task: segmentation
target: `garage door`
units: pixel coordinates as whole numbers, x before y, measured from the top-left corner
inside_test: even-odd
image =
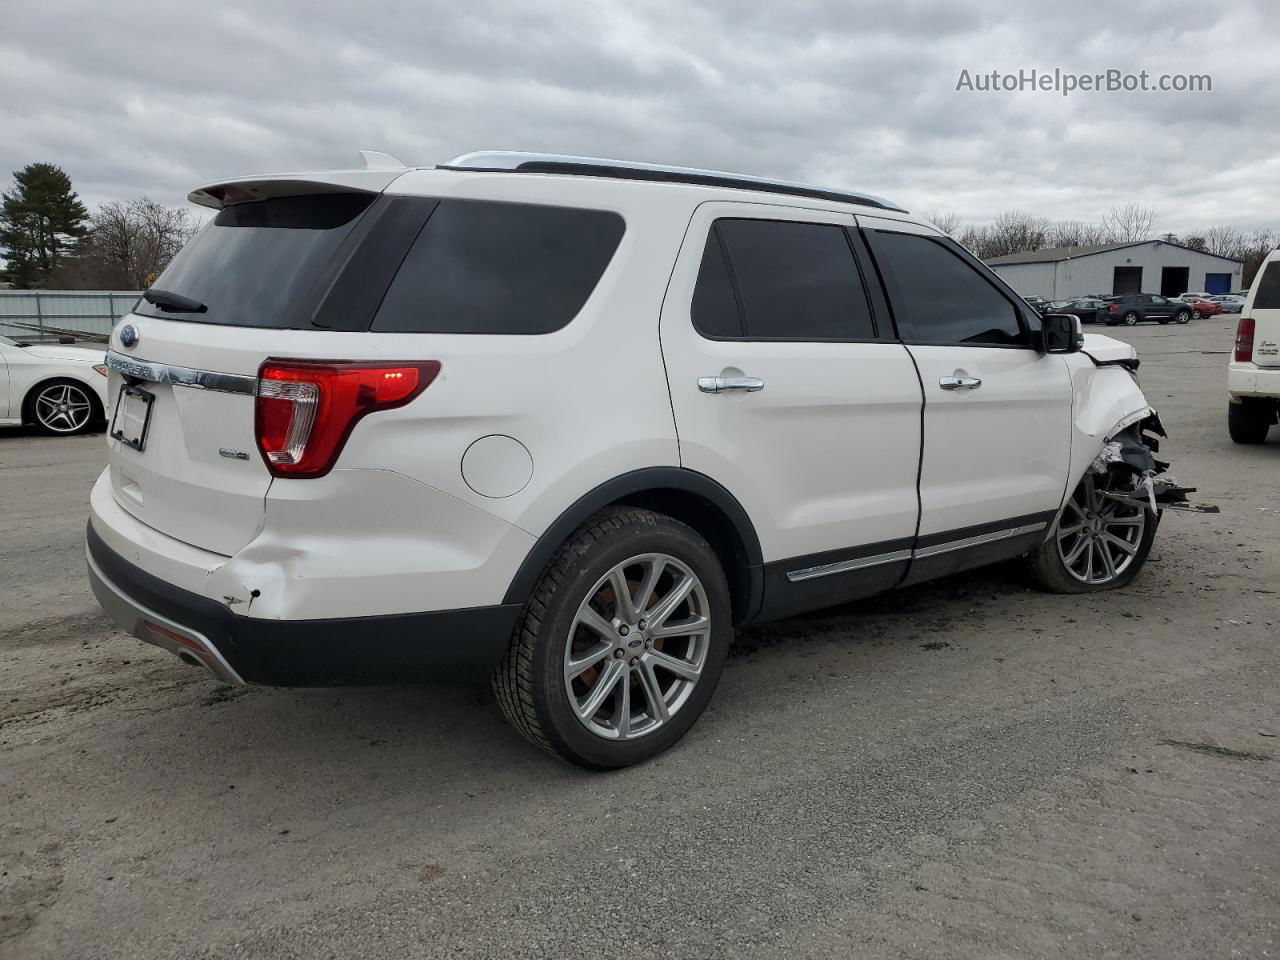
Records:
[[[1205,291],[1210,294],[1225,294],[1231,292],[1231,273],[1206,273],[1205,286]]]

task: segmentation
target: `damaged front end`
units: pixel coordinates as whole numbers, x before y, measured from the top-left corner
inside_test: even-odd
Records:
[[[1154,514],[1166,509],[1187,512],[1220,513],[1217,506],[1190,503],[1186,494],[1195,492],[1196,488],[1182,486],[1168,473],[1169,463],[1154,456],[1159,452],[1161,438],[1168,437],[1158,414],[1152,410],[1146,417],[1123,428],[1108,440],[1088,468],[1090,473],[1101,476],[1108,476],[1110,481],[1101,492],[1103,496],[1129,504],[1148,507]]]

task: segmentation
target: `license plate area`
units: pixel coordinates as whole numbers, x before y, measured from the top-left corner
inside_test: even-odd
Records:
[[[119,393],[110,429],[110,437],[139,452],[144,451],[155,395],[150,392],[134,386],[123,386]]]

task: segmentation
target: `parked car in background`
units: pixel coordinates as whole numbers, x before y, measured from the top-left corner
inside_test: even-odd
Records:
[[[1030,296],[1023,299],[1039,312],[1044,313],[1049,302],[1044,298],[1037,296]]]
[[[492,676],[497,700],[514,729],[545,750],[592,769],[622,768],[677,742],[710,702],[738,625],[780,618],[1013,557],[1048,591],[1078,594],[1126,586],[1146,562],[1162,507],[1181,494],[1153,455],[1164,429],[1133,376],[1134,347],[1080,330],[1073,317],[1039,315],[962,246],[886,200],[702,171],[547,155],[491,153],[462,156],[437,169],[395,167],[253,178],[204,185],[191,198],[218,211],[112,333],[108,363],[117,420],[108,437],[109,464],[92,491],[87,568],[98,601],[127,630],[234,684],[396,681],[469,667]]]
[[[1060,306],[1055,308],[1052,312],[1069,314],[1079,317],[1082,323],[1097,323],[1102,321],[1102,314],[1105,308],[1104,300],[1093,298],[1082,298],[1074,300],[1067,301]]]
[[[104,363],[104,350],[61,344],[32,344],[0,336],[0,425],[29,424],[47,435],[73,435],[85,432],[102,421],[107,401],[107,369]]]
[[[1108,325],[1126,325],[1131,326],[1143,321],[1155,321],[1163,324],[1171,321],[1182,324],[1189,322],[1193,313],[1192,305],[1178,299],[1172,299],[1152,294],[1133,294],[1124,296],[1108,298],[1103,316]]]
[[[1197,298],[1206,299],[1213,295],[1206,292],[1189,291],[1180,294],[1178,299]]]
[[[1196,315],[1202,318],[1219,314],[1223,312],[1221,305],[1210,298],[1184,294],[1180,300],[1191,305]]]
[[[1242,312],[1243,307],[1248,297],[1228,294],[1226,295],[1216,295],[1209,298],[1210,301],[1219,305],[1222,313],[1227,314],[1234,314]]]
[[[1231,440],[1241,444],[1259,444],[1264,442],[1270,429],[1280,417],[1280,249],[1270,253],[1260,268],[1238,321],[1234,350],[1228,368],[1228,388],[1229,392],[1228,425]]]

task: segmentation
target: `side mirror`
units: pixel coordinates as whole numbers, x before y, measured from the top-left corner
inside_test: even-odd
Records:
[[[1080,317],[1067,314],[1043,314],[1041,318],[1041,328],[1038,347],[1042,352],[1052,354],[1062,354],[1078,352],[1083,346],[1083,335]]]

